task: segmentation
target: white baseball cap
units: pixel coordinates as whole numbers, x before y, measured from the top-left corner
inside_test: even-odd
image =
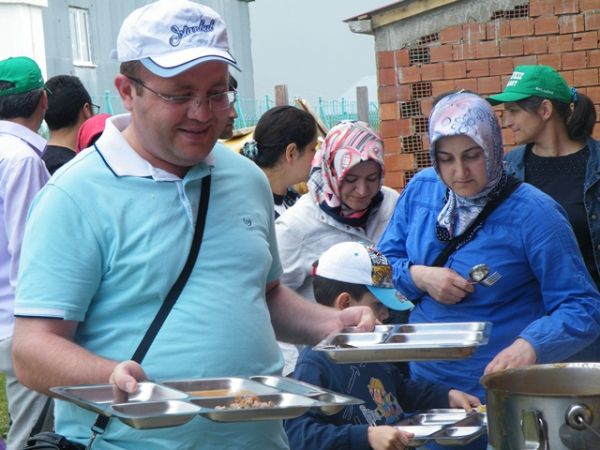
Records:
[[[370,245],[360,242],[343,242],[334,245],[324,252],[314,266],[313,274],[330,279],[343,282],[365,285],[374,296],[388,308],[399,311],[412,309],[415,305],[394,289],[392,281],[392,269],[386,257]]]
[[[140,60],[146,68],[156,75],[167,78],[177,75],[200,63],[217,60],[222,61],[240,70],[234,57],[230,54],[225,23],[215,11],[208,7],[189,0],[158,0],[134,11],[123,21],[117,40],[117,47],[110,55],[119,62]]]

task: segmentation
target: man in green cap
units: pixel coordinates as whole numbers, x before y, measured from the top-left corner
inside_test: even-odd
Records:
[[[25,57],[13,57],[0,61],[0,338],[0,372],[6,373],[6,386],[11,424],[8,435],[7,450],[15,450],[23,448],[28,436],[46,401],[46,397],[26,388],[18,382],[13,370],[11,352],[14,321],[14,302],[16,278],[19,266],[21,245],[28,209],[34,197],[50,177],[40,156],[47,142],[37,134],[47,108],[48,100],[44,87],[44,81],[39,67],[32,59]]]

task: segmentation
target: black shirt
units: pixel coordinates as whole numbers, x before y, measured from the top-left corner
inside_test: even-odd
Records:
[[[589,150],[587,146],[576,152],[565,156],[549,157],[541,157],[534,154],[531,149],[533,145],[528,145],[525,152],[525,181],[535,186],[550,196],[564,208],[573,229],[586,266],[596,285],[600,288],[600,277],[597,271],[592,248],[592,244],[584,202],[584,187],[587,163],[589,156]]]
[[[76,153],[74,151],[67,147],[52,145],[47,145],[42,155],[42,158],[50,174],[52,174],[59,168],[63,165],[70,160],[75,157]]]

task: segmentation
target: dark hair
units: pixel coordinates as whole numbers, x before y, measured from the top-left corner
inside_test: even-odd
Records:
[[[323,277],[317,275],[313,277],[313,291],[316,301],[321,304],[327,306],[333,306],[336,298],[343,293],[347,293],[356,300],[360,300],[369,290],[365,285],[339,281]]]
[[[120,73],[125,76],[131,79],[140,79],[142,71],[143,64],[138,60],[131,61],[123,62],[120,65]],[[135,89],[137,95],[142,95],[143,90],[142,86],[138,83],[134,83]]]
[[[46,86],[49,91],[48,96],[48,108],[45,115],[45,120],[50,130],[55,130],[75,126],[79,119],[81,110],[87,102],[91,108],[92,102],[91,97],[79,78],[75,76],[67,75],[59,75],[51,78],[46,82]]]
[[[0,120],[4,120],[18,118],[28,118],[34,113],[38,105],[44,91],[43,87],[23,93],[4,96],[0,96]],[[13,83],[2,81],[0,81],[0,90],[14,87]]]
[[[274,167],[280,159],[289,144],[295,143],[300,150],[314,140],[317,134],[317,122],[311,114],[295,107],[286,105],[273,107],[263,114],[257,124],[254,133],[254,139],[258,151],[253,155],[247,155],[259,166],[265,168]]]
[[[235,77],[229,73],[229,78],[228,89],[231,90],[237,90],[238,84],[238,83]]]
[[[591,99],[587,96],[581,93],[577,92],[577,99],[574,103],[573,109],[569,104],[565,103],[558,100],[548,99],[550,101],[565,125],[570,139],[578,141],[582,141],[588,138],[592,134],[596,119],[596,112],[595,107]],[[529,112],[536,114],[541,104],[545,98],[534,96],[515,102],[519,107]]]

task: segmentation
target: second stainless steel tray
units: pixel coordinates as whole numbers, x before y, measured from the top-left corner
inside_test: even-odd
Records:
[[[409,443],[409,447],[419,447],[425,445],[427,442],[434,441],[440,445],[453,446],[459,446],[466,445],[486,433],[487,429],[486,415],[474,411],[469,413],[460,409],[434,409],[417,414],[400,422],[397,426],[399,429],[413,433],[414,436]]]
[[[338,363],[414,361],[448,360],[468,358],[478,346],[487,344],[492,324],[488,322],[466,322],[464,323],[432,323],[397,325],[384,325],[376,326],[372,332],[358,332],[353,328],[348,328],[332,334],[315,346],[314,350],[325,352],[329,358]]]

